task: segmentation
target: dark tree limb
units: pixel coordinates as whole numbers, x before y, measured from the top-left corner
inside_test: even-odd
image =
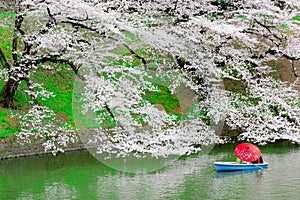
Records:
[[[24,47],[25,45],[22,55],[29,55],[32,47],[32,45],[31,41],[37,40],[36,39],[37,37],[41,35],[45,34],[57,24],[53,14],[51,13],[49,8],[47,6],[47,13],[49,17],[49,19],[47,23],[44,28],[40,30],[38,34],[32,36],[26,40],[24,40]]]
[[[106,110],[107,110],[111,117],[115,122],[117,122],[113,113],[112,112],[112,111],[107,104],[106,102],[105,105],[106,106],[104,106]]]
[[[116,119],[115,116],[110,108],[106,102],[105,103],[104,108],[105,108],[111,117],[116,123],[117,124],[119,124],[120,127],[124,130],[126,129],[120,124],[118,123]],[[99,72],[95,66],[95,72],[98,77],[101,77],[102,76]],[[117,80],[112,77],[110,78],[114,79],[116,82]]]
[[[271,27],[266,25],[260,22],[256,19],[253,20],[262,27],[266,29],[272,36],[280,41],[282,41],[282,38],[281,38],[275,34],[269,29],[273,27]]]
[[[292,64],[292,70],[295,76],[295,77],[299,77],[297,73],[296,72],[294,64],[294,60],[291,60]]]
[[[18,41],[19,37],[18,36],[18,32],[22,34],[23,35],[25,34],[23,30],[21,29],[22,23],[24,19],[23,15],[21,14],[20,14],[16,16],[15,22],[14,33],[12,45],[12,53],[13,61],[13,65],[17,66],[18,64],[18,57],[17,53],[18,47]]]
[[[141,60],[143,64],[145,69],[149,68],[147,67],[147,63],[145,59],[139,55],[134,51],[126,44],[123,44],[123,46],[125,46],[133,56]]]
[[[263,37],[268,40],[270,41],[278,48],[280,44],[284,39],[285,38],[280,37],[272,32],[271,28],[274,28],[274,26],[269,26],[265,24],[260,22],[259,20],[255,19],[250,23],[252,24],[250,28],[242,31],[244,33],[252,34]],[[268,33],[269,34],[264,34],[260,32],[259,31],[252,28],[253,24],[253,22],[257,23],[260,26],[265,29]]]
[[[282,57],[286,58],[286,59],[291,61],[292,65],[292,69],[293,73],[295,76],[295,77],[299,77],[300,76],[296,73],[294,61],[299,60],[300,60],[300,57],[297,57],[291,56],[287,54],[279,52],[273,49],[268,49],[265,54],[269,54],[274,55],[278,54],[279,55]]]
[[[20,84],[20,80],[16,80],[15,78],[11,77],[9,77],[9,78],[5,84],[2,91],[1,95],[3,99],[4,100],[0,103],[3,103],[3,106],[6,108],[12,107],[13,103],[13,98],[15,94],[19,84]]]
[[[86,25],[81,23],[80,22],[80,21],[76,19],[74,19],[70,21],[60,21],[60,23],[70,24],[74,27],[78,27],[84,29],[92,31],[99,34],[101,36],[106,36],[106,32],[101,32],[97,29]],[[145,59],[139,55],[134,51],[126,44],[123,43],[122,45],[126,47],[133,56],[141,60],[143,64],[145,69],[147,69],[147,63]],[[118,40],[112,37],[108,36],[106,37],[108,38],[117,42],[118,42]],[[89,43],[85,41],[85,42],[89,44]],[[86,20],[81,20],[84,21]]]
[[[85,12],[86,16],[84,19],[73,18],[71,17],[65,17],[69,20],[80,21],[80,22],[87,21],[88,20],[88,16],[87,12]]]
[[[76,66],[73,62],[65,59],[61,59],[59,55],[55,55],[57,56],[45,56],[37,60],[36,63],[37,65],[48,62],[62,64],[66,64],[70,66],[76,75],[78,74],[78,71],[80,67]]]
[[[280,51],[279,49],[280,43],[281,43],[287,38],[282,38],[278,36],[271,31],[271,28],[273,28],[273,26],[269,26],[262,23],[256,19],[253,21],[265,29],[269,34],[263,34],[254,29],[250,28],[250,29],[243,30],[243,33],[253,34],[259,36],[263,37],[273,43],[278,49],[273,49],[271,48],[269,49],[262,55],[257,56],[253,55],[252,58],[264,58],[267,54],[276,55],[283,57],[292,62],[292,70],[295,77],[299,77],[299,76],[296,72],[294,64],[294,61],[299,60],[300,60],[300,57],[291,56],[287,54]]]
[[[84,39],[80,39],[76,40],[76,43],[79,43],[77,44],[81,43],[85,43],[89,45],[90,45],[92,44],[88,41]]]
[[[255,35],[260,36],[270,41],[277,47],[279,47],[280,43],[276,42],[273,38],[270,37],[275,35],[266,35],[259,32],[255,30],[255,31],[252,29],[247,29],[249,30],[244,30],[241,32]],[[282,41],[282,39],[279,40]]]
[[[84,24],[80,23],[77,21],[72,21],[74,20],[68,21],[63,20],[58,23],[66,24],[69,24],[73,26],[73,27],[77,27],[88,30],[92,31],[99,34],[99,35],[104,36],[105,36],[105,32],[101,32],[97,29],[92,27],[90,27]],[[114,39],[112,38],[108,37],[111,39]],[[116,40],[115,38],[114,40]]]

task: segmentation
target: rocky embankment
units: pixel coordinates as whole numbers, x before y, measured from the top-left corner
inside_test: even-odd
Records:
[[[42,145],[38,144],[30,145],[22,145],[18,144],[14,138],[6,138],[4,139],[0,139],[0,160],[4,159],[29,156],[36,155],[46,154],[51,153],[50,151],[46,152],[45,151]],[[65,151],[81,150],[86,149],[84,145],[81,142],[77,142],[65,148]]]

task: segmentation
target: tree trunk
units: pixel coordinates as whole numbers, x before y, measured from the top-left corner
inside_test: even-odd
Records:
[[[18,80],[16,80],[10,77],[5,84],[3,88],[2,94],[3,100],[3,106],[7,108],[10,107],[12,107],[13,101],[13,99],[19,84],[20,84],[20,81]]]

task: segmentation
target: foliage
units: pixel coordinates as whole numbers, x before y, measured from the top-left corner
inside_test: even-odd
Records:
[[[58,91],[49,91],[54,85],[50,82],[44,85],[37,84],[38,77],[33,78],[37,71],[44,70],[48,73],[59,68],[71,70],[62,72],[76,77],[73,96],[73,111],[84,143],[95,143],[98,147],[98,153],[114,153],[118,156],[125,156],[132,153],[139,157],[148,154],[155,156],[182,155],[201,150],[200,146],[220,142],[216,131],[223,121],[229,126],[241,131],[241,138],[262,143],[279,139],[286,139],[296,142],[300,141],[298,93],[291,85],[272,78],[272,68],[265,63],[282,58],[289,60],[296,77],[294,62],[300,60],[298,12],[300,3],[294,0],[279,1],[275,0],[235,1],[187,0],[116,1],[76,0],[72,1],[54,0],[26,0],[21,3],[20,11],[15,17],[15,25],[13,42],[11,47],[12,62],[2,63],[6,68],[4,73],[7,78],[2,92],[3,104],[8,107],[13,105],[14,90],[23,84],[30,99],[28,103],[31,108],[27,114],[21,115],[20,120],[38,120],[25,123],[19,138],[25,142],[34,137],[30,127],[35,126],[34,133],[42,137],[51,138],[47,124],[54,130],[57,137],[62,137],[65,130],[59,128],[59,121],[49,118],[45,121],[47,115],[53,115],[52,110],[41,105],[51,106],[52,98],[59,95]],[[241,90],[224,90],[222,80],[228,80],[242,87]],[[51,145],[46,147],[55,151],[61,148],[54,145],[65,146],[52,141]],[[73,85],[67,83],[68,91]],[[40,119],[36,116],[46,116]]]

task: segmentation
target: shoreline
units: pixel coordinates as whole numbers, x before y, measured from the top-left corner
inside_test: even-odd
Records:
[[[15,142],[15,141],[11,143],[7,143],[7,140],[3,139],[0,139],[0,160],[23,157],[33,156],[49,154],[52,154],[51,151],[45,151],[42,145],[38,144],[30,145],[21,145]],[[64,152],[80,150],[86,150],[86,147],[79,140],[79,142],[72,144],[64,149]],[[60,153],[57,154],[61,154],[61,151]]]
[[[36,145],[30,145],[24,146],[19,144],[14,141],[11,143],[7,143],[7,139],[0,139],[0,160],[4,160],[7,159],[24,157],[41,155],[50,154],[51,154],[51,150],[46,152],[45,151],[42,145],[34,144]],[[66,152],[83,150],[87,150],[86,146],[79,141],[79,142],[72,144],[64,149],[64,152],[57,154],[61,154]],[[270,144],[282,143],[283,145],[300,146],[300,144],[296,143],[292,143],[291,141],[287,140],[279,140],[273,143],[267,143]],[[217,145],[225,145],[229,143],[236,143],[241,142],[243,141],[238,141],[237,138],[230,137],[230,140],[226,143]]]

